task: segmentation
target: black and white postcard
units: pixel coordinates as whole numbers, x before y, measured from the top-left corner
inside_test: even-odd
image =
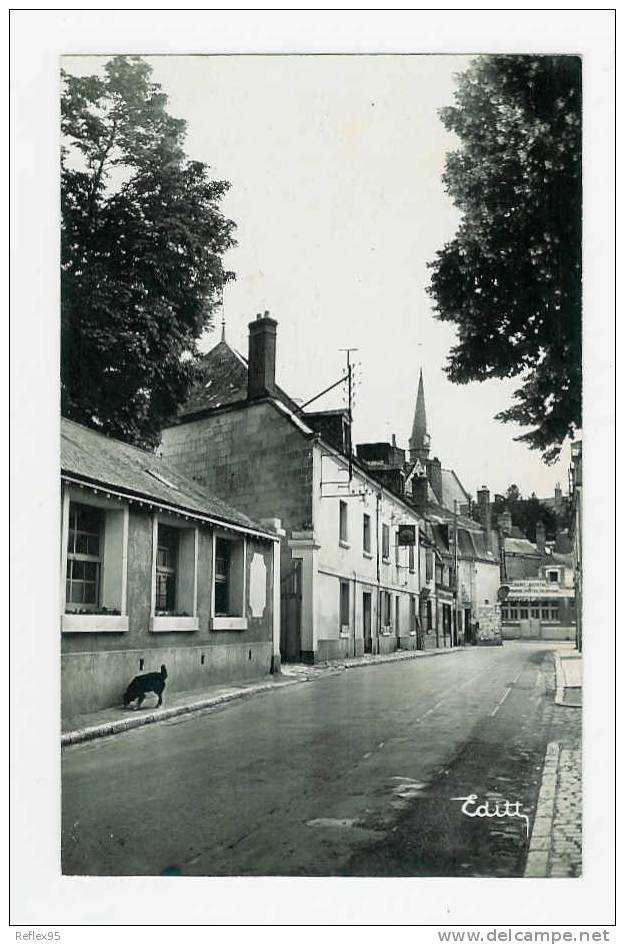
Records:
[[[453,924],[499,933],[514,926],[565,926],[611,928],[612,621],[612,468],[612,13],[565,11],[316,12],[19,11],[13,15],[13,242],[19,268],[13,275],[13,652],[15,924],[23,925],[400,924],[420,926],[427,942]],[[46,887],[33,894],[25,870],[34,824],[47,816],[45,853]],[[36,743],[47,766],[35,800],[27,801],[25,765]],[[32,39],[43,54],[29,85],[22,56]]]

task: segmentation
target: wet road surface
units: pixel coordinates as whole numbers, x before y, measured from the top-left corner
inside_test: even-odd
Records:
[[[452,798],[475,793],[483,801],[517,801],[532,820],[547,742],[579,738],[579,714],[553,704],[553,646],[541,643],[509,643],[497,648],[469,648],[458,653],[351,670],[185,718],[172,720],[63,750],[63,872],[73,874],[120,875],[332,875],[515,876],[523,873],[527,848],[526,822],[518,818],[468,818]]]

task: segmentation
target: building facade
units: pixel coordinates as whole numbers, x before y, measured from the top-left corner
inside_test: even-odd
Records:
[[[152,454],[110,438],[73,422],[63,420],[61,446],[61,550],[60,613],[63,716],[68,717],[120,704],[124,690],[135,675],[168,667],[167,691],[193,690],[213,684],[262,676],[279,666],[279,536],[275,522],[272,528],[262,527],[181,475]]]
[[[574,567],[571,554],[547,553],[543,545],[542,549],[534,548],[540,559],[533,576],[528,577],[505,579],[502,584],[502,623],[504,639],[575,640],[576,609]]]
[[[430,458],[431,439],[428,430],[423,375],[420,371],[416,404],[408,454],[398,447],[394,436],[391,443],[367,443],[357,445],[358,456],[372,473],[413,507],[423,519],[421,546],[425,560],[425,573],[421,574],[420,622],[424,632],[425,646],[447,647],[466,643],[501,644],[501,626],[498,593],[500,578],[499,534],[491,527],[489,494],[485,486],[478,496],[478,509],[484,513],[478,522],[469,516],[472,505],[471,499],[454,470],[444,468],[437,457]]]
[[[279,518],[285,534],[281,544],[281,654],[282,660],[314,662],[416,647],[419,605],[419,516],[413,508],[381,483],[349,452],[347,411],[303,411],[275,382],[276,322],[265,313],[250,324],[249,359],[243,358],[223,340],[205,356],[195,387],[175,421],[162,432],[161,453],[168,463],[259,520]]]

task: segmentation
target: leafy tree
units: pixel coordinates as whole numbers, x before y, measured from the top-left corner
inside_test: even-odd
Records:
[[[102,76],[76,77],[63,72],[62,118],[61,363],[62,412],[69,417],[140,445],[155,445],[162,421],[171,415],[188,390],[199,336],[210,324],[225,281],[233,277],[222,265],[222,254],[233,245],[233,223],[220,214],[219,203],[230,184],[209,179],[207,165],[186,158],[182,147],[186,123],[166,113],[167,97],[151,79],[151,67],[138,57],[121,57],[108,60]]]
[[[512,502],[520,500],[522,498],[520,490],[517,484],[513,483],[508,488],[506,491],[506,498]]]
[[[510,512],[513,525],[518,527],[530,541],[535,542],[536,538],[536,523],[541,522],[545,525],[546,537],[550,540],[555,540],[557,531],[557,519],[553,511],[548,507],[542,504],[534,494],[528,499],[523,499],[517,485],[513,484],[507,489],[505,498],[496,497],[493,508],[493,521],[496,522],[500,514],[505,511]]]
[[[446,375],[455,383],[521,376],[521,384],[514,394],[514,406],[497,414],[497,419],[532,428],[516,438],[543,452],[545,462],[555,462],[565,438],[581,426],[581,59],[571,56],[479,56],[460,77],[454,106],[441,110],[442,124],[460,138],[460,148],[447,156],[444,185],[463,216],[457,233],[433,260],[430,289],[438,319],[455,324],[459,339],[448,356]]]

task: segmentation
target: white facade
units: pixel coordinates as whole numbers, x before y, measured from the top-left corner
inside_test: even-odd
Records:
[[[390,652],[396,649],[416,647],[416,619],[419,590],[419,514],[355,466],[349,481],[349,460],[323,443],[315,443],[313,459],[313,528],[311,532],[295,533],[289,542],[292,557],[302,559],[301,649],[306,658],[318,660],[332,659],[369,652]],[[398,546],[398,530],[401,525],[414,526],[415,542],[413,548]]]

